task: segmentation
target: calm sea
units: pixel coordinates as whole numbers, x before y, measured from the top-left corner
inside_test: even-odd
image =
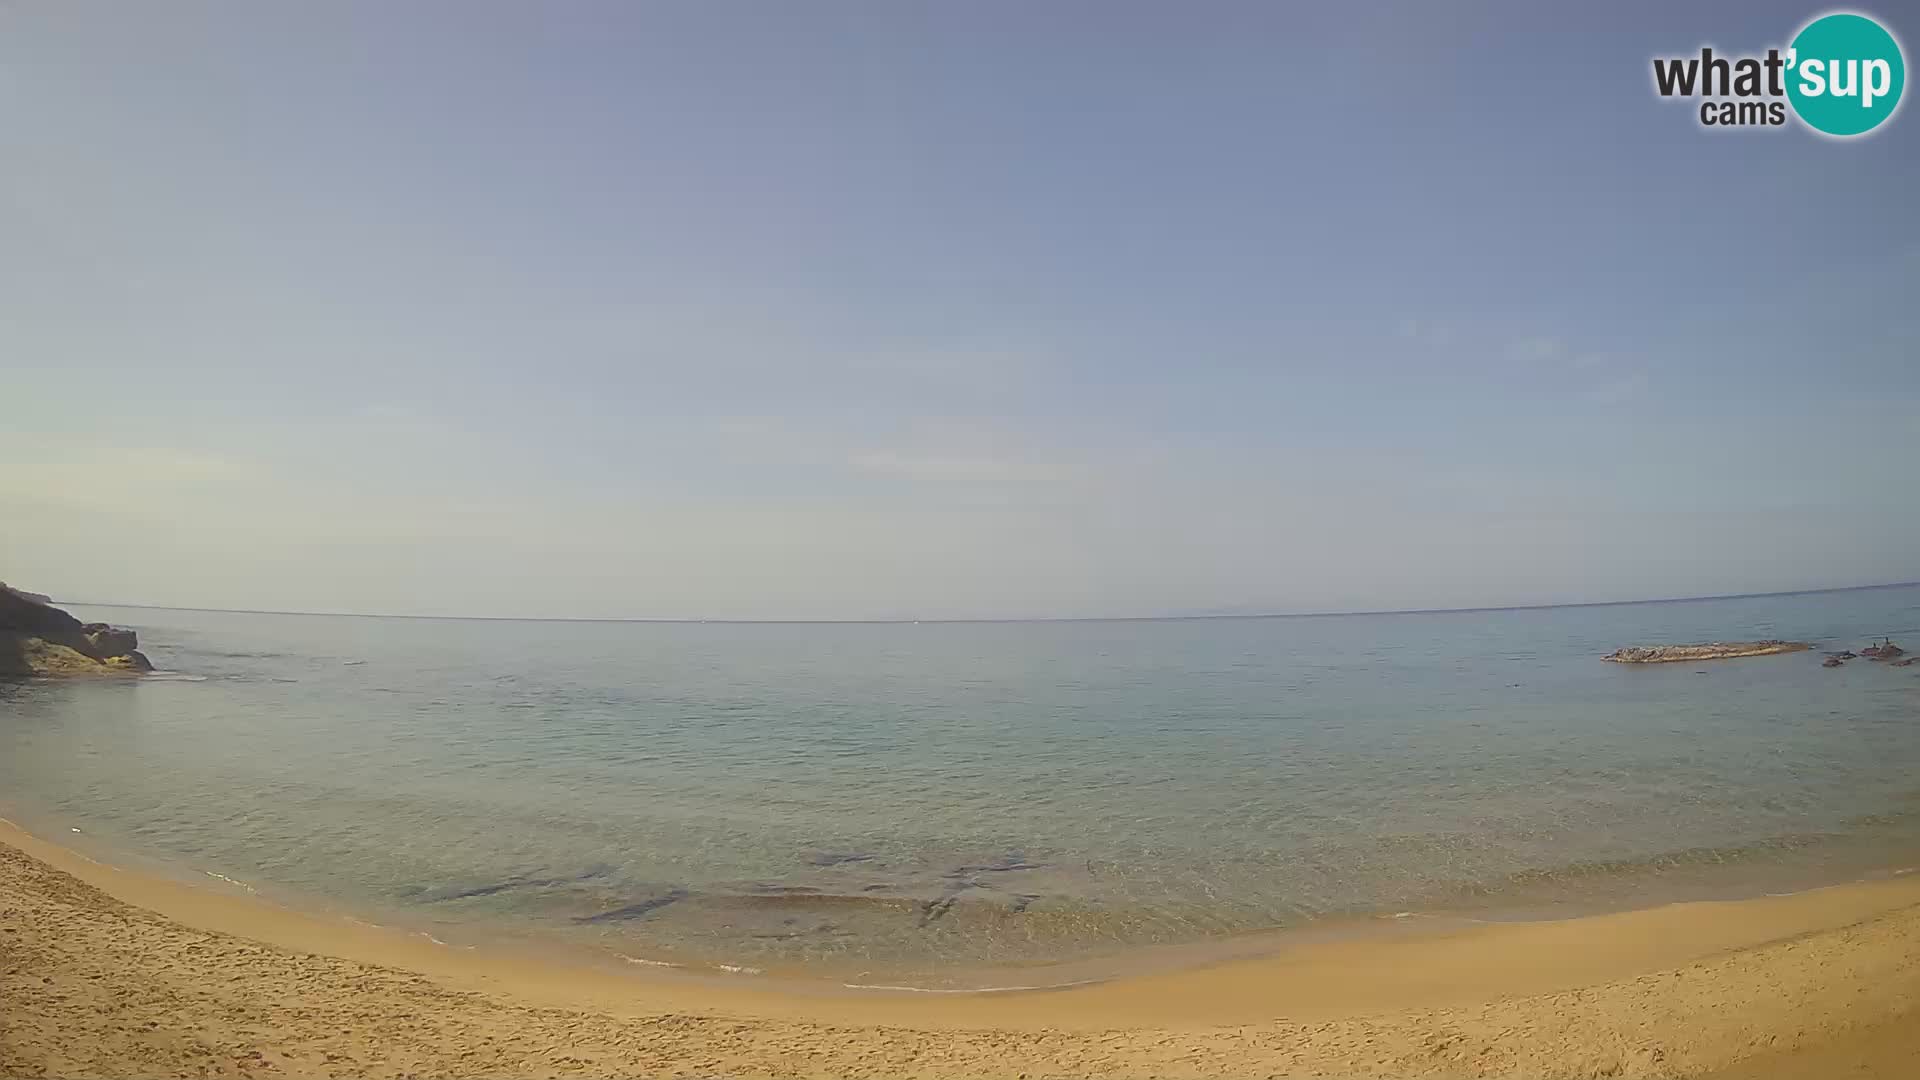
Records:
[[[162,677],[0,684],[0,810],[47,835],[135,852],[214,887],[246,887],[460,941],[529,940],[643,960],[945,985],[970,972],[1225,939],[1255,930],[1434,912],[1506,919],[1789,888],[1907,867],[1920,855],[1920,670],[1859,661],[1824,670],[1819,652],[1702,664],[1622,666],[1598,658],[1622,644],[1782,637],[1853,649],[1884,633],[1920,649],[1920,587],[1588,608],[1298,618],[971,624],[696,624],[473,621],[74,608],[80,617],[136,627]]]

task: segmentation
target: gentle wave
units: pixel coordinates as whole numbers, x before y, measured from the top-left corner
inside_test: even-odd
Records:
[[[238,887],[251,894],[257,891],[253,886],[243,881],[212,871],[202,871],[207,876]]]
[[[618,958],[627,963],[644,966],[664,968],[680,968],[685,965],[676,963],[636,957],[621,953],[614,953]]]

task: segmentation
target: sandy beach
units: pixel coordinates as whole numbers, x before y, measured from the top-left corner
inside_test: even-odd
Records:
[[[1903,1076],[1920,1054],[1920,874],[1748,901],[1688,904],[1562,922],[1486,925],[1382,940],[1309,943],[1253,959],[1054,992],[951,996],[831,993],[570,967],[533,958],[440,946],[418,937],[113,867],[36,838],[0,824],[0,1074],[11,1076],[969,1076],[1684,1077]]]

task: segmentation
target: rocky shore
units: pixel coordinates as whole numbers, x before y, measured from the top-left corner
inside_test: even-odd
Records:
[[[1744,642],[1719,642],[1690,645],[1668,645],[1624,647],[1602,658],[1606,661],[1622,663],[1650,663],[1687,662],[1768,655],[1809,650],[1814,646],[1810,643],[1775,640]]]
[[[45,596],[14,589],[0,582],[0,677],[136,674],[152,670],[151,662],[138,650],[136,632],[103,624],[87,624],[51,604]]]

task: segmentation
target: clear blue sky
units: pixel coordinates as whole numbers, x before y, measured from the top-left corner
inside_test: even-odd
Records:
[[[1766,590],[1920,579],[1920,149],[1920,114],[1848,144],[1793,129],[1714,135],[1650,90],[1651,55],[1780,46],[1816,8],[1785,5],[811,3],[0,5],[0,577],[69,598],[207,606],[504,615],[723,617],[1005,616],[1476,606]],[[1912,53],[1920,15],[1884,10]]]

